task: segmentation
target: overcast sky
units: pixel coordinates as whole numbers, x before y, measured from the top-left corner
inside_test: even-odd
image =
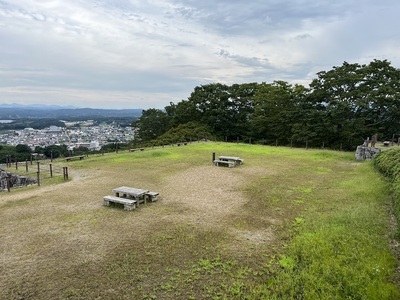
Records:
[[[78,107],[130,109],[135,108],[161,108],[188,98],[196,86],[217,82],[230,85],[235,83],[284,81],[308,85],[319,71],[328,71],[344,62],[365,64],[375,59],[387,59],[396,68],[400,68],[400,0],[184,0],[0,0],[0,103],[72,105]]]

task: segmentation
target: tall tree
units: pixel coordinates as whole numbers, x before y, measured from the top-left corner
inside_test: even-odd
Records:
[[[248,130],[248,121],[253,109],[253,97],[257,89],[257,83],[237,84],[230,86],[218,83],[198,86],[191,95],[188,100],[196,110],[191,114],[195,117],[194,121],[200,122],[211,128],[216,135],[230,139],[235,139],[246,134]]]
[[[142,142],[145,142],[153,140],[160,136],[166,132],[170,129],[170,119],[167,114],[167,113],[159,109],[150,108],[152,109],[144,110],[140,118],[136,121],[135,121],[133,125],[137,130],[135,138],[136,139]]]
[[[396,133],[400,133],[400,128],[397,120],[400,115],[400,70],[394,68],[385,60],[381,61],[375,60],[368,65],[350,64],[345,61],[341,67],[335,67],[329,71],[323,71],[318,73],[318,78],[314,79],[310,85],[312,90],[314,99],[319,99],[320,103],[326,106],[327,114],[327,128],[335,133],[335,138],[338,143],[342,143],[346,149],[353,149],[363,141],[363,139],[376,133],[382,136],[387,136]]]
[[[260,139],[265,139],[270,143],[274,142],[277,140],[281,143],[288,143],[292,138],[293,133],[292,129],[295,121],[294,117],[300,118],[298,105],[301,98],[306,91],[305,87],[297,86],[293,86],[284,81],[276,81],[271,84],[264,83],[260,85],[254,97],[254,113],[251,120],[251,124],[254,136]]]
[[[230,95],[228,86],[219,83],[204,85],[195,88],[189,99],[195,106],[197,111],[201,116],[200,122],[210,127],[214,132],[223,136],[229,134],[230,129],[232,126],[230,111]]]
[[[235,84],[229,87],[230,97],[231,104],[230,111],[232,122],[231,121],[232,126],[230,134],[232,138],[248,136],[250,135],[249,121],[254,111],[254,96],[258,89],[259,85],[256,83],[246,83],[244,84]]]

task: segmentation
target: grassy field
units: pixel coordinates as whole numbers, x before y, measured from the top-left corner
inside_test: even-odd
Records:
[[[69,168],[71,180],[0,193],[0,299],[399,299],[398,278],[396,274],[397,262],[390,246],[393,238],[390,210],[390,192],[387,183],[374,169],[371,163],[355,161],[353,153],[218,143],[195,143],[185,146],[160,148],[131,153],[122,152],[89,157],[81,161],[55,163]],[[124,185],[160,192],[159,202],[149,203],[129,212],[119,207],[103,207],[102,196],[112,194],[112,189]],[[214,167],[211,162],[213,151],[218,155],[241,156],[245,163],[235,168]]]

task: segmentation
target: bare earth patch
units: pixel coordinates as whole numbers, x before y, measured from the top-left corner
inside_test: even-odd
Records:
[[[165,185],[161,190],[162,200],[163,205],[178,205],[186,208],[186,212],[183,217],[191,222],[205,226],[218,226],[224,218],[244,205],[247,201],[240,191],[241,187],[245,180],[239,172],[226,168],[208,166],[210,167],[202,167],[194,168],[178,174],[167,179]],[[180,214],[174,217],[181,219],[182,215]]]
[[[69,266],[78,265],[86,262],[102,260],[109,251],[128,241],[141,240],[152,230],[152,225],[162,220],[179,223],[186,222],[202,227],[224,228],[232,215],[239,213],[248,201],[241,189],[247,182],[252,168],[226,168],[207,165],[188,169],[161,179],[162,184],[145,188],[160,192],[160,200],[130,212],[104,207],[102,197],[111,193],[111,189],[120,185],[127,185],[131,182],[138,182],[137,175],[126,174],[124,181],[101,170],[90,173],[83,171],[72,173],[74,180],[66,183],[1,194],[0,203],[1,228],[0,233],[0,285],[22,284],[21,278],[30,278],[41,269],[67,270]],[[228,233],[236,235],[236,239],[256,243],[267,243],[273,239],[272,231],[260,231],[240,230],[231,228]],[[254,173],[262,175],[266,171],[254,166]],[[22,288],[16,285],[16,289]]]

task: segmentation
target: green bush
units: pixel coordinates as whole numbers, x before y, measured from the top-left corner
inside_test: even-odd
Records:
[[[195,141],[199,139],[212,139],[211,130],[206,126],[196,122],[187,122],[189,123],[179,125],[171,129],[164,134],[159,137],[156,142],[163,144],[170,144],[180,142],[184,142]]]
[[[382,152],[375,158],[374,163],[375,167],[383,174],[390,179],[391,183],[392,190],[393,196],[393,208],[398,224],[400,224],[400,148],[392,148]],[[400,227],[397,230],[397,238],[400,238]]]

